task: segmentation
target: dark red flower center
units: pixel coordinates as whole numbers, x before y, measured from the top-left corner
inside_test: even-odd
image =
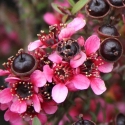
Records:
[[[50,83],[48,82],[44,85],[46,86],[41,87],[40,90],[40,94],[41,94],[43,98],[48,100],[52,99],[52,88],[54,87],[55,83],[54,82]]]
[[[102,59],[97,58],[97,54],[94,54],[87,58],[87,61],[84,62],[80,67],[80,73],[86,75],[88,77],[100,77],[100,73],[98,69],[98,66],[102,65],[103,63]]]
[[[20,82],[13,84],[12,89],[12,93],[16,95],[20,100],[27,100],[31,97],[33,96],[33,87],[32,83],[23,81],[20,81]]]
[[[23,118],[28,117],[30,117],[31,121],[32,119],[32,118],[36,116],[38,113],[35,111],[33,106],[28,106],[26,112],[22,113],[21,115]]]
[[[41,57],[40,59],[40,63],[39,64],[40,68],[43,68],[44,65],[49,65],[51,68],[53,64],[51,60],[49,60],[47,55],[43,55],[42,59]]]
[[[84,62],[84,67],[85,67],[82,71],[84,72],[91,73],[93,68],[95,67],[95,64],[91,61],[93,60],[88,60]]]
[[[54,78],[57,82],[61,82],[64,83],[72,79],[73,75],[73,70],[69,64],[67,63],[59,63],[61,64],[57,64],[54,68]]]
[[[52,67],[53,63],[50,59],[49,61],[48,54],[44,54],[46,53],[42,50],[44,49],[38,48],[35,52],[35,57],[37,58],[38,62],[38,67],[40,70],[43,69],[44,64],[45,65],[50,65],[48,66]],[[50,49],[50,51],[51,51],[51,50]]]
[[[56,25],[51,26],[49,28],[49,32],[51,33],[47,34],[43,32],[45,31],[41,31],[40,35],[39,33],[38,36],[39,38],[42,43],[47,46],[52,46],[58,43],[59,41],[58,37],[59,31],[58,26]]]

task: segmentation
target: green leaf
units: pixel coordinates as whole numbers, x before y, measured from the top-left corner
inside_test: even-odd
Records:
[[[40,121],[37,117],[34,117],[32,123],[32,125],[42,125]]]
[[[112,74],[110,73],[106,74],[103,76],[103,78],[106,82],[107,81],[112,77]]]
[[[71,11],[71,12],[73,15],[79,11],[79,10],[83,8],[88,1],[89,0],[79,0],[73,7]]]
[[[48,3],[40,3],[36,6],[38,11],[42,10],[42,9],[46,8],[47,4]]]
[[[66,21],[68,17],[68,15],[64,15],[62,19],[62,22],[65,23],[66,23]]]
[[[60,6],[54,3],[51,3],[51,5],[55,11],[56,11],[61,14],[63,14],[59,8],[58,7]]]
[[[69,4],[72,6],[76,5],[74,4],[76,3],[72,0],[68,0]]]
[[[96,121],[97,119],[97,117],[95,113],[90,111],[90,115],[91,115],[93,121]]]

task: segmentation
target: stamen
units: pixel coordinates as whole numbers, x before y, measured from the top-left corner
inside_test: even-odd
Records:
[[[51,95],[52,91],[52,89],[55,85],[55,83],[50,83],[48,82],[44,85],[45,86],[40,88],[40,93],[43,98],[48,100],[52,99],[52,95],[51,97],[52,93]]]
[[[29,85],[29,82],[21,81],[17,83],[12,85],[12,87],[11,92],[15,94],[19,99],[20,100],[27,100],[31,97],[32,97],[34,90],[33,91],[33,87],[30,83]]]
[[[59,82],[65,83],[66,81],[70,80],[73,76],[73,70],[68,63],[60,63],[62,64],[57,64],[54,68],[54,78]]]

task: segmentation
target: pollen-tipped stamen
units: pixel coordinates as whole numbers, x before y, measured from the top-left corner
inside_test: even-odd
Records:
[[[16,95],[17,97],[20,101],[23,100],[28,100],[32,97],[34,92],[33,88],[33,84],[31,82],[23,81],[18,81],[20,82],[13,83],[11,91],[12,93],[12,95]]]

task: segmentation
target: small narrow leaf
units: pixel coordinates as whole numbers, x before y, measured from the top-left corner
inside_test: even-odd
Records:
[[[74,14],[78,12],[79,10],[83,8],[88,1],[89,0],[79,0],[73,7],[71,11],[72,14]]]
[[[43,124],[39,122],[41,121],[36,117],[34,117],[32,123],[32,125],[41,125]]]
[[[51,3],[51,5],[55,11],[56,11],[61,14],[63,14],[59,8],[59,6],[57,4],[53,3]]]
[[[68,19],[68,15],[64,15],[62,19],[62,22],[65,23],[66,23],[67,19]]]
[[[106,82],[108,80],[112,77],[112,74],[110,73],[106,74],[103,76],[103,78]]]
[[[69,4],[72,6],[76,5],[74,4],[76,3],[72,0],[68,0]]]

